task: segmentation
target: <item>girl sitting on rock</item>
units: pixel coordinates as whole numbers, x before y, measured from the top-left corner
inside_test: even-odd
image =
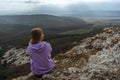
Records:
[[[55,66],[55,65],[52,59],[51,58],[51,53],[52,49],[50,44],[44,41],[43,42],[44,36],[43,32],[41,28],[34,28],[33,30],[32,28],[31,34],[31,38],[29,44],[29,46],[27,48],[27,52],[30,58],[31,66],[31,70],[35,76],[40,78],[45,74],[50,72]]]

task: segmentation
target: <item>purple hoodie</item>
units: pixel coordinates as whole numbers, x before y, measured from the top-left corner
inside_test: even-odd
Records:
[[[31,67],[32,72],[37,75],[45,74],[46,73],[50,71],[54,68],[55,65],[52,59],[51,58],[51,53],[52,49],[50,44],[46,42],[43,41],[35,44],[32,44],[27,47],[27,52],[30,57]]]

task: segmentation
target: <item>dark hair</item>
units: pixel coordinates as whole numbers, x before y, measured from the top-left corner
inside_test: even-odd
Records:
[[[30,40],[29,44],[33,44],[37,43],[42,40],[43,34],[43,32],[41,28],[35,28],[33,29],[32,29],[31,33]]]

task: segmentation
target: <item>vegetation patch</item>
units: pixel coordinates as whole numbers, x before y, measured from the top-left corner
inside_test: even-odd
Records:
[[[93,30],[89,29],[76,29],[78,30],[73,30],[61,33],[62,35],[75,34],[80,34],[87,33]]]

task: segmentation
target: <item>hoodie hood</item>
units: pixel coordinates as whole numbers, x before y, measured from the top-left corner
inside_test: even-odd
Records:
[[[30,50],[36,53],[39,53],[43,51],[46,47],[46,45],[47,43],[43,41],[40,42],[35,44],[33,44],[29,45],[28,48],[29,49],[30,47]]]

